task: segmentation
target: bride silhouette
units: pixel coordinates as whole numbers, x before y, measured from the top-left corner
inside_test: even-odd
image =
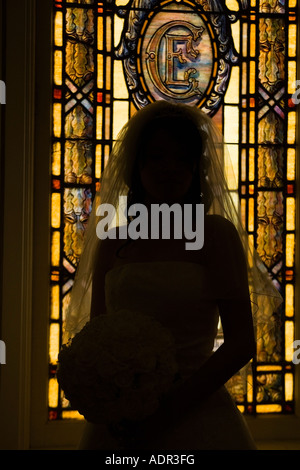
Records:
[[[100,191],[96,195],[65,326],[65,340],[74,339],[63,348],[59,358],[59,381],[72,405],[85,415],[87,422],[80,449],[149,449],[153,450],[222,449],[256,449],[255,444],[244,419],[226,388],[225,384],[255,356],[256,339],[269,325],[275,310],[281,302],[281,297],[270,281],[255,251],[250,244],[239,217],[238,204],[234,201],[228,188],[224,169],[229,163],[222,137],[212,120],[197,108],[160,101],[137,112],[121,132],[102,175]],[[182,216],[175,221],[175,214],[169,213],[158,226],[151,209],[155,207],[175,207]],[[105,219],[106,227],[99,238],[99,221],[104,219],[101,209],[116,208],[115,216]],[[196,249],[191,243],[191,234],[197,237],[200,219],[204,237],[202,249]],[[132,357],[146,357],[142,372],[134,369]],[[223,342],[217,349],[214,344],[220,321],[222,326]],[[71,356],[72,345],[81,334],[84,340]],[[189,208],[193,230],[188,230],[185,214]],[[77,380],[72,390],[71,379],[75,362]],[[118,203],[120,195],[127,197],[125,208]],[[96,376],[105,370],[109,371],[105,379]],[[85,372],[93,364],[93,378]],[[118,381],[112,381],[113,370],[117,370]],[[204,209],[201,219],[197,218],[200,208]],[[135,230],[128,230],[132,222]]]

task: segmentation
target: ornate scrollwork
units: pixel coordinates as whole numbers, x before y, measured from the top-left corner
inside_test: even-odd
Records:
[[[198,105],[209,114],[214,114],[221,104],[228,82],[232,65],[236,64],[238,56],[233,44],[230,24],[237,19],[234,13],[228,10],[220,0],[196,0],[194,9],[183,0],[179,3],[170,1],[162,7],[159,0],[133,0],[119,12],[120,16],[125,17],[124,27],[119,45],[115,51],[115,57],[123,61],[126,83],[136,105],[139,109],[155,99],[164,99],[179,100]],[[201,39],[205,35],[213,34],[215,43],[211,48],[211,55],[203,59],[204,76],[201,67]],[[173,9],[174,14],[170,16],[171,20],[158,25],[156,29],[147,29],[158,13],[162,14]],[[145,54],[141,60],[141,38],[147,31],[147,45]],[[193,23],[188,19],[188,12],[194,18],[200,18]],[[162,64],[162,50],[164,51],[166,65]],[[208,75],[213,82],[208,84]],[[212,70],[216,68],[217,63],[217,71],[212,74]],[[210,24],[209,28],[205,26],[205,22]],[[209,76],[208,66],[212,68]],[[180,44],[175,51],[175,44]],[[146,63],[147,70],[143,68]],[[206,50],[210,48],[206,44]],[[160,61],[160,67],[156,64]]]

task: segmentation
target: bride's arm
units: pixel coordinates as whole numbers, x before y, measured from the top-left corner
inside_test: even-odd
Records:
[[[251,305],[249,293],[247,269],[243,249],[238,235],[233,225],[226,221],[220,228],[220,234],[222,234],[222,247],[214,252],[219,259],[212,260],[212,264],[219,267],[219,271],[216,276],[228,275],[230,280],[228,284],[227,294],[217,300],[224,334],[224,342],[194,374],[186,381],[172,390],[166,397],[159,410],[144,424],[143,429],[147,440],[155,429],[163,431],[185,417],[188,413],[193,411],[200,402],[215,392],[223,385],[236,373],[253,358],[256,352],[256,347],[252,317]],[[231,272],[232,276],[230,277],[230,266],[234,262],[234,267]]]
[[[248,300],[240,300],[225,300],[220,303],[220,309],[224,334],[224,342],[199,369],[196,373],[181,386],[175,389],[166,400],[165,407],[165,414],[173,411],[175,420],[181,418],[195,407],[202,400],[214,393],[245,365],[252,359],[255,354],[255,344],[250,306]]]
[[[256,347],[250,298],[249,293],[247,267],[243,248],[238,234],[234,226],[229,222],[220,219],[218,229],[222,237],[219,247],[211,255],[219,258],[212,260],[212,264],[217,272],[214,278],[218,278],[215,287],[219,297],[217,301],[223,329],[224,342],[186,383],[182,388],[178,387],[169,401],[178,404],[178,411],[182,408],[183,412],[197,404],[202,399],[212,394],[228,381],[237,372],[253,358],[256,352]],[[222,282],[222,288],[217,288]]]
[[[112,266],[113,259],[117,246],[117,239],[107,238],[101,241],[95,260],[93,277],[92,284],[91,314],[90,315],[91,318],[106,313],[105,294],[105,277],[108,271]]]
[[[143,435],[143,440],[151,442],[151,436],[153,432],[164,432],[183,419],[197,407],[204,400],[214,393],[245,365],[248,363],[255,354],[255,344],[251,314],[251,309],[248,300],[229,300],[220,302],[220,310],[223,324],[224,334],[224,342],[194,374],[187,380],[172,390],[165,398],[158,411],[143,424],[141,432]]]

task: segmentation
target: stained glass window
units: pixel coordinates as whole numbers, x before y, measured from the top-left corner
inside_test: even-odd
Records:
[[[294,413],[294,376],[293,351],[295,312],[295,219],[296,111],[292,96],[295,91],[296,67],[297,0],[164,0],[113,0],[102,2],[91,0],[54,0],[53,73],[53,101],[51,219],[51,271],[50,275],[51,297],[49,351],[49,419],[79,418],[62,395],[55,376],[65,314],[81,252],[84,232],[99,179],[107,161],[112,144],[123,124],[140,108],[156,100],[165,99],[182,102],[199,107],[213,118],[224,134],[234,166],[234,178],[227,176],[233,196],[240,199],[243,222],[274,283],[284,298],[284,304],[274,320],[274,329],[266,334],[261,332],[247,393],[240,393],[238,378],[231,381],[231,389],[241,410],[246,414],[269,413]]]

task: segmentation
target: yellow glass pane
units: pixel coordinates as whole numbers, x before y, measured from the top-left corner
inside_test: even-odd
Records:
[[[63,44],[63,13],[61,12],[56,12],[55,16],[54,31],[54,42],[55,46],[61,47]]]
[[[62,52],[57,50],[56,50],[54,54],[54,84],[60,86],[62,85]]]
[[[238,410],[243,414],[245,410],[245,407],[241,405],[237,405]]]
[[[242,93],[244,96],[247,92],[247,80],[248,76],[247,65],[245,62],[242,65]]]
[[[54,103],[53,106],[53,131],[54,137],[61,137],[61,104],[59,103]]]
[[[254,94],[255,92],[255,83],[256,73],[255,68],[256,66],[255,61],[250,61],[250,68],[249,72],[250,76],[249,83],[249,90],[251,94]]]
[[[136,114],[137,110],[134,104],[132,103],[134,102],[130,102],[130,118]]]
[[[84,419],[83,415],[76,411],[63,411],[62,414],[62,418],[65,419],[69,419],[84,420]]]
[[[225,106],[224,109],[224,134],[225,142],[228,143],[238,143],[239,137],[239,114],[238,107],[234,106]]]
[[[288,197],[286,200],[286,229],[289,230],[295,230],[295,198],[291,197]]]
[[[297,0],[289,0],[288,4],[289,6],[289,8],[295,8],[297,4]]]
[[[111,38],[112,24],[111,17],[109,16],[107,16],[106,21],[106,41],[105,48],[107,52],[110,52],[111,50],[111,46],[112,46],[111,42]]]
[[[250,143],[254,143],[255,141],[255,112],[253,111],[252,110],[249,114],[249,141]]]
[[[51,255],[51,260],[52,266],[57,267],[59,266],[60,260],[60,234],[58,231],[54,231],[52,235]]]
[[[242,181],[246,181],[246,151],[247,150],[243,149],[241,151],[241,179]]]
[[[294,257],[295,243],[294,234],[287,234],[286,237],[286,266],[289,267],[293,267],[294,265]]]
[[[254,229],[254,200],[253,198],[249,198],[248,203],[248,229],[249,231],[253,231]]]
[[[122,62],[120,61],[115,61],[114,64],[114,97],[118,99],[119,98],[128,98],[128,90],[125,81],[123,70]]]
[[[289,148],[287,152],[287,179],[290,180],[294,180],[295,178],[295,149],[293,149]]]
[[[241,198],[241,217],[243,226],[245,229],[246,223],[246,205],[244,197],[242,200]]]
[[[124,19],[115,16],[114,21],[114,43],[115,47],[117,47],[120,41],[124,23]]]
[[[247,399],[250,404],[253,400],[253,377],[250,373],[247,377]]]
[[[231,190],[237,190],[238,188],[238,168],[239,152],[238,145],[227,145],[227,148],[228,152],[225,152],[225,173],[227,181],[228,187]]]
[[[110,118],[111,112],[109,107],[105,108],[105,137],[108,141],[110,138]]]
[[[98,19],[98,24],[97,41],[97,46],[98,50],[103,50],[103,18],[99,16]]]
[[[285,400],[289,401],[292,400],[293,400],[293,374],[291,373],[286,373],[285,376]]]
[[[288,64],[288,93],[293,94],[295,93],[296,89],[295,83],[296,81],[296,61],[289,61]]]
[[[255,177],[255,152],[254,148],[250,148],[249,151],[249,176],[248,174],[249,181],[254,181]]]
[[[52,161],[52,175],[56,176],[60,176],[61,170],[61,146],[60,142],[56,142],[53,144]]]
[[[129,111],[128,102],[126,101],[116,101],[114,102],[113,113],[113,138],[116,139],[121,129],[128,120],[129,115]]]
[[[247,137],[247,116],[245,112],[243,112],[242,115],[242,142],[245,143],[246,143]]]
[[[295,142],[295,133],[296,117],[296,113],[294,112],[289,112],[288,115],[288,127],[287,138],[288,144],[294,144]]]
[[[49,353],[50,363],[52,364],[56,364],[59,351],[59,324],[55,323],[50,324],[49,339]]]
[[[249,235],[249,245],[251,252],[250,251],[248,255],[248,259],[249,267],[252,268],[253,266],[253,257],[251,255],[252,251],[253,253],[254,241],[254,236],[250,234]]]
[[[111,78],[111,57],[107,56],[106,61],[106,90],[110,90],[111,88],[111,82],[110,84]]]
[[[294,338],[294,325],[293,321],[286,321],[285,324],[285,360],[288,361],[292,361],[293,359],[294,350],[293,346]]]
[[[53,193],[52,196],[51,218],[51,224],[53,228],[59,228],[60,226],[60,206],[61,198],[59,193]]]
[[[95,158],[95,175],[98,180],[101,176],[101,168],[102,154],[102,150],[101,145],[97,145],[96,147]]]
[[[256,25],[252,23],[250,26],[250,55],[251,57],[255,57],[257,52],[256,51]]]
[[[59,287],[58,285],[54,285],[51,289],[51,318],[54,320],[59,319]]]
[[[257,367],[257,371],[262,372],[279,371],[283,370],[282,369],[282,366],[278,365],[258,365]]]
[[[59,390],[58,383],[56,378],[51,378],[49,379],[48,390],[48,403],[49,407],[53,407],[54,408],[58,406],[58,398]]]
[[[248,31],[247,24],[245,23],[243,24],[242,41],[242,53],[243,57],[247,57],[248,39]]]
[[[240,23],[241,22],[237,21],[231,25],[232,35],[234,43],[234,45],[238,53],[240,52]]]
[[[102,137],[102,118],[103,108],[99,106],[97,108],[96,117],[97,115],[96,119],[97,123],[96,128],[96,136],[99,141]]]
[[[99,89],[103,88],[103,58],[102,54],[98,54],[97,59],[98,68],[97,81],[97,85]]]
[[[257,413],[280,413],[282,410],[282,406],[277,404],[272,404],[274,405],[257,405],[256,408]]]
[[[225,102],[228,103],[238,103],[239,101],[239,68],[237,67],[233,67],[232,70],[230,79],[228,87],[225,96]]]
[[[294,286],[291,284],[286,284],[285,293],[285,313],[287,317],[293,317],[294,315]]]
[[[108,161],[110,153],[110,149],[109,145],[105,145],[104,150],[104,169]]]
[[[237,11],[239,10],[239,5],[237,1],[235,0],[226,0],[226,5],[230,10]]]
[[[291,57],[295,57],[296,55],[296,46],[297,32],[297,28],[296,24],[290,24],[289,27],[289,34],[288,51],[288,55]]]

